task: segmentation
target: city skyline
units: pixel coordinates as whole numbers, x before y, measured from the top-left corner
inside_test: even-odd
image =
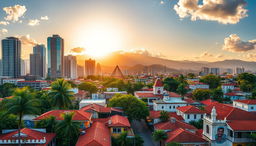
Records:
[[[212,13],[205,13],[201,10],[193,9],[199,13],[190,12],[181,0],[171,1],[167,0],[118,1],[113,0],[103,1],[93,1],[89,0],[85,1],[76,0],[75,3],[68,1],[62,1],[61,7],[55,8],[57,1],[35,1],[27,0],[21,1],[17,0],[11,1],[4,0],[0,5],[1,10],[0,17],[0,21],[1,39],[11,36],[18,36],[22,41],[22,58],[28,59],[33,47],[36,43],[42,43],[46,45],[46,38],[53,34],[59,34],[65,41],[65,55],[69,54],[82,55],[87,54],[94,58],[103,57],[111,52],[124,50],[124,52],[130,52],[159,57],[174,60],[213,61],[228,59],[239,59],[243,60],[254,61],[255,53],[255,38],[256,31],[252,28],[256,22],[256,18],[255,1],[244,0],[238,1],[232,1],[221,4],[212,3],[207,5],[207,0],[203,3],[199,4],[209,8]],[[213,14],[219,4],[220,8],[218,12],[222,15]],[[73,49],[77,47],[81,47],[86,49]],[[16,13],[11,13],[11,10],[17,10]],[[68,23],[65,19],[68,18]]]

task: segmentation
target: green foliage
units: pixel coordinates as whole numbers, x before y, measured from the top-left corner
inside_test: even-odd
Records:
[[[256,76],[250,73],[241,73],[243,74],[239,74],[237,78],[238,83],[241,90],[245,92],[251,92],[256,86]]]
[[[255,88],[252,92],[252,96],[248,98],[252,99],[256,99],[256,90]]]
[[[169,118],[169,113],[166,111],[161,111],[160,114],[160,119],[163,123],[164,122],[168,121],[170,117]]]
[[[187,87],[186,89],[187,85],[185,83],[181,83],[181,85],[180,83],[177,89],[177,93],[179,93],[183,98],[184,96],[188,91]]]
[[[172,143],[167,143],[166,146],[182,146],[182,144],[174,142],[170,142]]]
[[[224,99],[223,96],[223,92],[221,88],[219,86],[218,88],[212,89],[211,92],[211,96],[213,100],[217,101],[222,103]]]
[[[209,99],[211,94],[211,91],[207,89],[195,89],[192,93],[193,99],[197,100],[201,100],[199,101]]]
[[[39,128],[45,128],[47,132],[53,133],[54,131],[55,133],[56,123],[57,125],[56,117],[52,116],[49,117],[40,121],[36,123],[36,127]]]
[[[6,114],[6,113],[2,111],[1,113],[0,111],[0,135],[3,129],[17,129],[18,127],[18,123],[17,116],[13,114]]]
[[[193,73],[188,73],[187,76],[188,79],[192,79],[196,77],[197,76]]]
[[[166,140],[168,137],[166,132],[162,130],[155,130],[152,135],[152,136],[155,141],[159,141],[160,142],[160,146],[161,146],[162,141]]]
[[[96,86],[97,85],[92,84],[94,83],[88,82],[84,82],[80,84],[79,84],[78,88],[81,90],[83,90],[89,92],[89,94],[96,93],[98,90]]]
[[[109,100],[109,102],[108,106],[113,107],[122,107],[125,113],[131,121],[132,120],[136,120],[145,119],[149,114],[148,108],[147,107],[145,103],[137,98],[131,95],[123,95],[117,94]]]
[[[192,125],[198,129],[203,129],[203,120],[199,119],[201,120],[195,121],[190,121],[189,124]]]
[[[163,84],[164,82],[164,88],[167,90],[172,92],[176,92],[177,89],[179,85],[179,81],[171,77],[167,77],[169,78],[164,79]]]
[[[49,95],[47,91],[36,91],[36,93],[35,98],[38,99],[39,103],[40,101],[40,114],[42,114],[52,109],[53,108],[51,102],[52,104],[52,99]]]
[[[17,86],[13,84],[9,83],[5,83],[2,85],[0,85],[0,97],[2,97],[2,98],[11,96],[13,92]]]
[[[55,81],[51,84],[51,89],[49,94],[52,98],[52,100],[53,106],[54,106],[60,109],[64,109],[68,108],[71,104],[71,99],[73,98],[73,94],[74,94],[71,90],[71,86],[68,82],[63,79],[59,79]]]
[[[106,81],[103,82],[103,86],[107,88],[118,88],[120,90],[125,90],[126,89],[126,85],[124,81],[121,79],[112,78],[108,78],[104,80]]]
[[[73,81],[69,80],[70,81],[66,81],[71,85],[72,88],[76,88],[77,86]]]
[[[220,86],[221,80],[222,79],[218,76],[211,74],[201,77],[200,81],[209,85],[209,88],[211,89],[218,88],[216,87]]]
[[[135,135],[135,137],[133,138],[128,138],[127,136],[127,132],[124,132],[122,133],[117,137],[116,138],[112,137],[112,146],[143,146],[144,141],[139,135]]]
[[[61,116],[65,119],[57,123],[56,128],[57,138],[59,143],[57,144],[64,146],[68,146],[75,145],[76,142],[78,138],[80,132],[79,127],[80,129],[80,123],[78,122],[73,122],[72,119],[74,115],[74,113],[66,113]]]

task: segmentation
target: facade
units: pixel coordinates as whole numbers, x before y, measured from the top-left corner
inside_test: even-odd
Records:
[[[77,61],[76,56],[68,55],[69,56],[64,56],[64,75],[66,78],[75,79],[77,78]]]
[[[44,77],[42,78],[46,77],[46,49],[44,45],[37,45],[33,47],[33,54],[30,54],[30,75],[32,75],[42,77]]]
[[[193,90],[198,89],[209,89],[209,85],[201,82],[191,82],[189,85],[189,89]]]
[[[206,67],[202,67],[201,71],[202,75],[206,75],[210,73],[210,68]]]
[[[219,75],[220,73],[220,68],[210,68],[210,74]]]
[[[222,84],[221,86],[223,93],[228,93],[229,91],[233,91],[235,89],[235,85],[237,84],[231,83],[225,83],[227,84]]]
[[[20,81],[25,81],[25,79],[13,78],[4,78],[2,79],[1,80],[1,84],[10,83],[16,85],[18,85],[16,84]]]
[[[29,74],[30,72],[30,64],[29,60],[25,59],[21,59],[21,76],[25,76]]]
[[[58,35],[53,35],[52,37],[48,37],[47,39],[48,55],[48,77],[52,78],[56,78],[61,77],[63,76],[64,68],[64,49],[64,40]]]
[[[237,75],[245,72],[245,69],[242,67],[237,67],[235,70],[235,74],[237,74]]]
[[[78,78],[83,78],[84,76],[84,71],[85,71],[83,66],[77,65],[77,74]]]
[[[2,40],[2,60],[3,72],[3,76],[7,76],[13,78],[17,78],[21,76],[21,42],[18,38],[12,37],[7,37],[7,38]]]
[[[95,60],[89,59],[90,60],[85,60],[85,76],[95,75],[95,62],[96,64]]]
[[[203,116],[205,112],[193,106],[189,105],[189,106],[178,107],[177,110],[177,115],[178,115],[182,116],[185,122],[188,123],[191,121],[198,121],[204,118],[203,117]]]
[[[256,112],[256,100],[234,100],[233,102],[233,106],[240,109],[250,112]]]
[[[96,75],[102,75],[102,71],[100,63],[97,63],[96,68]]]
[[[17,84],[18,87],[30,87],[36,90],[40,90],[49,86],[47,82],[48,81],[18,81]]]

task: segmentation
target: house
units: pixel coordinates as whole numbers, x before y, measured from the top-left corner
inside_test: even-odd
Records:
[[[105,106],[107,105],[106,100],[107,99],[84,99],[80,101],[79,105],[79,109],[80,109],[88,105],[92,104],[96,104],[100,105]]]
[[[160,118],[161,114],[161,111],[150,111],[150,114],[148,118],[147,116],[147,119],[148,123],[152,125],[157,123],[161,122]],[[172,119],[170,118],[175,118],[177,120],[183,121],[184,119],[180,116],[178,115],[174,112],[169,112],[169,118]]]
[[[224,94],[229,92],[235,89],[235,85],[237,84],[234,83],[225,83],[221,85],[221,88]]]
[[[256,101],[255,99],[253,100],[234,100],[233,102],[233,106],[240,109],[250,112],[256,112]]]
[[[177,110],[177,115],[178,115],[182,116],[185,122],[188,123],[191,121],[197,121],[203,119],[203,116],[205,112],[202,110],[198,109],[198,108],[191,105],[189,105],[187,106],[178,107]]]
[[[22,146],[32,146],[30,145],[37,146],[55,146],[56,144],[56,134],[54,133],[46,133],[46,130],[44,129],[34,129],[24,128],[22,129],[21,130],[21,142]],[[0,145],[8,146],[11,145],[18,145],[19,141],[18,136],[18,130],[14,129],[16,130],[3,130],[2,134],[0,134]]]
[[[168,137],[165,141],[166,145],[168,143],[175,142],[181,144],[183,146],[209,146],[209,145],[208,141],[207,141],[201,137],[196,134],[186,130],[182,129],[183,128],[178,128],[178,129],[171,131],[167,133]]]
[[[92,118],[106,118],[110,116],[118,114],[121,115],[123,114],[123,110],[116,108],[110,107],[106,107],[101,105],[95,104],[92,104],[88,105],[80,109],[81,111],[86,112],[92,113]]]
[[[233,100],[237,100],[246,99],[245,94],[244,93],[236,92],[228,92],[230,93],[225,93],[224,96],[226,98],[228,98],[233,101]]]
[[[199,102],[201,103],[201,104],[205,106],[208,106],[215,103],[219,103],[218,102],[211,99],[207,99]]]
[[[223,145],[227,146],[234,145],[247,145],[251,142],[256,142],[256,141],[251,138],[250,134],[254,132],[255,132],[256,115],[250,112],[245,111],[235,107],[228,105],[219,103],[215,103],[210,105],[206,107],[205,108],[206,113],[203,119],[203,134],[204,138],[208,140],[213,146]]]
[[[190,82],[189,83],[189,87],[188,85],[189,89],[193,90],[198,89],[209,89],[209,85],[201,82],[196,81]]]
[[[134,136],[134,134],[129,121],[128,118],[127,118],[123,116],[117,115],[115,115],[110,117],[107,123],[108,127],[110,128],[111,136],[116,137],[118,136],[123,132],[127,131],[128,136]]]
[[[173,117],[170,121],[157,123],[158,124],[154,124],[154,129],[157,130],[172,131],[176,130],[177,129],[182,128],[189,131],[193,133],[196,133],[197,129],[196,127],[195,129],[195,127],[191,125],[186,123],[179,120],[177,120],[174,118]]]
[[[76,146],[111,146],[111,135],[109,129],[106,125],[105,123],[99,122],[94,122],[90,128],[86,129],[85,133],[82,135],[80,135],[76,144]]]
[[[183,100],[181,96],[176,93],[172,92],[165,92],[163,95],[163,99],[161,99],[153,101],[153,110],[158,111],[159,111],[176,112],[176,108],[183,106],[186,106],[187,104],[187,102]]]

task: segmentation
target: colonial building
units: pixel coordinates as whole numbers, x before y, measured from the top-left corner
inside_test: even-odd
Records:
[[[233,106],[240,109],[250,112],[256,112],[256,100],[236,100],[234,101],[233,102]]]
[[[203,116],[205,112],[204,111],[197,108],[193,106],[189,105],[188,106],[178,107],[177,110],[177,115],[178,115],[182,116],[185,122],[188,123],[191,121],[197,121],[203,119]]]

